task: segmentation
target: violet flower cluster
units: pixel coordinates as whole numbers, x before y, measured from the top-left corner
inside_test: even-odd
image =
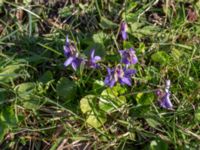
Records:
[[[130,49],[120,50],[118,51],[121,58],[120,63],[116,65],[116,66],[112,68],[106,67],[107,69],[107,74],[104,81],[104,84],[110,87],[112,87],[118,82],[122,85],[126,85],[130,86],[132,85],[131,80],[132,76],[136,74],[136,70],[134,69],[130,69],[130,66],[135,64],[138,63],[138,58],[137,58],[135,50],[132,48],[128,48]],[[101,57],[99,56],[95,56],[95,49],[91,50],[89,58],[86,59],[81,57],[74,43],[69,41],[68,36],[66,38],[66,42],[64,46],[64,56],[66,57],[66,61],[64,62],[64,66],[69,66],[70,64],[75,71],[76,71],[78,67],[82,64],[86,65],[87,67],[95,69],[100,68],[99,64],[97,64],[100,60],[101,62]],[[162,107],[166,109],[172,109],[173,106],[170,100],[170,89],[169,91],[170,85],[170,80],[166,81],[165,89],[164,91],[158,90],[156,94],[157,94],[160,105]],[[127,25],[124,21],[121,23],[120,30],[120,34],[123,41],[127,40],[128,37],[127,32]]]
[[[90,58],[88,59],[84,59],[80,57],[80,55],[75,46],[74,43],[71,43],[68,38],[68,36],[66,36],[66,42],[64,46],[64,54],[66,58],[66,62],[65,60],[64,65],[64,66],[68,67],[67,66],[71,65],[74,70],[76,71],[77,69],[82,63],[87,65],[88,67],[93,68],[97,68],[98,66],[97,62],[101,60],[101,57],[99,56],[95,56],[95,49],[92,49],[90,54]]]
[[[126,84],[127,85],[131,86],[131,78],[136,72],[136,70],[134,69],[129,69],[129,66],[138,62],[137,56],[135,54],[135,50],[134,52],[133,48],[129,48],[131,49],[123,50],[119,50],[119,53],[121,57],[121,64],[119,64],[115,67],[111,69],[112,68],[107,67],[107,71],[108,73],[104,81],[104,83],[108,86],[112,87],[114,86],[116,82],[118,82],[122,85]],[[123,40],[126,40],[127,38],[127,24],[124,22],[122,22],[121,27],[121,35]]]
[[[129,69],[129,66],[133,64],[136,64],[138,61],[137,57],[133,48],[129,48],[131,49],[123,50],[119,50],[119,54],[121,55],[121,62],[113,68],[111,68],[107,67],[107,71],[108,73],[104,81],[105,85],[112,87],[114,86],[116,82],[118,82],[123,85],[125,84],[131,86],[131,78],[136,72],[137,71],[133,69]],[[101,59],[101,57],[99,56],[95,56],[95,49],[92,49],[90,55],[91,56],[87,59],[82,58],[79,53],[74,43],[70,42],[68,38],[68,36],[66,36],[66,42],[64,46],[64,54],[66,58],[66,61],[64,62],[64,66],[69,66],[70,64],[75,71],[76,71],[78,67],[82,64],[84,64],[89,67],[92,68],[99,68],[99,65],[97,64]],[[121,35],[123,40],[126,40],[127,38],[127,24],[124,22],[123,21],[120,27],[121,27]]]

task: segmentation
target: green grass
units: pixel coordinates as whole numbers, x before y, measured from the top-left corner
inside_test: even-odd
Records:
[[[199,125],[200,121],[200,66],[200,21],[199,17],[200,11],[200,3],[196,1],[185,2],[180,0],[171,1],[165,0],[143,1],[133,1],[129,0],[121,1],[116,0],[104,1],[95,0],[84,3],[83,1],[76,4],[69,1],[68,3],[50,1],[46,3],[33,2],[19,3],[3,0],[0,4],[0,149],[79,149],[152,149],[199,149],[200,135]],[[111,89],[105,86],[103,82],[106,75],[106,66],[113,67],[121,60],[117,50],[133,47],[140,62],[133,67],[138,71],[130,87],[118,85]],[[63,49],[66,33],[73,42],[84,57],[88,56],[90,48],[95,48],[97,54],[103,58],[101,64],[102,70],[94,70],[81,67],[76,73],[69,67],[65,68],[62,64],[65,60]],[[171,80],[171,100],[174,106],[172,110],[160,109],[155,92],[158,88],[163,90],[166,78]],[[119,38],[120,23],[123,19],[128,23],[128,41],[124,42]],[[192,8],[196,13],[197,18],[189,21],[190,16],[187,11]],[[92,121],[92,126],[87,123]],[[93,96],[88,98],[88,94]]]

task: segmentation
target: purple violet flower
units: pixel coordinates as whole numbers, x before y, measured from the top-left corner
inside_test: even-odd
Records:
[[[173,106],[170,99],[170,90],[169,92],[170,84],[170,80],[167,80],[166,82],[165,91],[163,92],[161,91],[157,92],[157,95],[159,99],[160,105],[162,107],[166,109],[172,109]]]
[[[76,48],[74,44],[69,42],[68,35],[66,37],[66,42],[64,46],[64,53],[65,57],[68,57],[75,54],[77,52]]]
[[[128,29],[126,22],[123,21],[121,24],[121,28],[120,26],[121,30],[121,35],[123,40],[126,40],[128,38],[127,31],[127,27]]]
[[[68,36],[66,36],[66,42],[64,46],[64,54],[67,59],[66,60],[64,63],[64,67],[65,65],[66,67],[70,65],[71,65],[74,70],[76,71],[77,69],[83,61],[83,59],[79,57],[79,55],[74,44],[69,42]]]
[[[130,86],[131,86],[131,76],[136,73],[136,70],[131,69],[123,68],[122,67],[119,63],[114,69],[107,68],[108,75],[106,77],[104,81],[105,84],[111,87],[113,87],[114,86],[116,82],[118,82],[123,85],[126,84]]]
[[[94,55],[95,53],[95,49],[92,49],[90,54],[90,58],[87,62],[87,65],[92,68],[97,68],[100,66],[97,64],[96,63],[101,60],[101,57],[100,56],[96,56]]]
[[[78,57],[78,53],[75,53],[77,54],[73,56],[73,55],[68,57],[66,61],[64,62],[64,66],[66,66],[66,67],[70,65],[71,65],[74,70],[76,71],[78,67],[79,67],[83,60],[84,59],[82,59]]]
[[[168,92],[169,93],[165,93],[163,97],[161,98],[160,102],[160,106],[166,109],[171,109],[173,106],[170,100],[170,93]]]
[[[122,58],[121,57],[121,62],[127,65],[136,64],[138,61],[138,59],[136,55],[135,54],[135,50],[134,52],[133,48],[131,48],[127,50],[119,50],[119,52]]]

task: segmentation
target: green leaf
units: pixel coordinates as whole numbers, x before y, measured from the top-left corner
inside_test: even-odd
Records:
[[[77,87],[75,83],[72,81],[64,77],[60,78],[60,79],[57,84],[57,88],[56,89],[57,95],[64,99],[68,100],[72,100],[75,96],[77,91]]]
[[[8,131],[8,127],[4,122],[0,120],[0,141],[2,141],[5,135]]]
[[[120,57],[119,55],[113,54],[111,55],[107,55],[105,56],[105,60],[111,63],[112,61],[112,63],[119,62],[121,58]]]
[[[126,98],[123,96],[119,96],[120,94],[124,94],[126,91],[126,89],[122,87],[118,84],[112,88],[108,88],[104,90],[101,94],[100,100],[99,101],[99,105],[100,109],[106,112],[109,112],[120,107],[126,103]]]
[[[98,114],[91,113],[87,118],[86,121],[87,124],[95,128],[98,128],[102,126],[106,121],[106,114],[101,112],[98,112]]]
[[[30,5],[28,4],[32,1],[30,0],[23,0],[23,3],[26,5]]]
[[[131,42],[127,41],[123,41],[123,48],[126,49],[133,48],[133,44]]]
[[[124,94],[128,91],[127,90],[124,86],[122,86],[119,84],[118,84],[111,89],[115,91],[119,94],[117,95],[120,95]]]
[[[163,141],[159,139],[151,141],[149,149],[152,150],[168,150],[168,145]]]
[[[82,113],[86,113],[92,111],[92,102],[93,104],[95,100],[95,96],[93,95],[88,95],[84,97],[80,100],[80,108],[82,112]]]
[[[121,97],[118,97],[114,99],[113,98],[115,97],[110,98],[112,97],[107,98],[109,97],[104,98],[106,97],[100,98],[99,103],[99,108],[104,111],[108,113],[114,110],[115,109],[119,108],[126,103],[126,98],[123,96],[119,96]]]
[[[27,109],[33,109],[37,110],[38,109],[42,106],[42,104],[46,102],[43,98],[35,95],[33,95],[23,101],[23,107],[25,107]]]
[[[136,38],[140,39],[141,38],[148,36],[152,36],[156,34],[159,30],[160,28],[156,26],[145,26],[145,24],[143,23],[135,22],[130,24],[130,29],[128,29],[128,33]]]
[[[8,66],[7,66],[4,68],[0,70],[0,81],[5,82],[10,82],[10,80],[13,80],[20,76],[18,73],[21,67],[20,65],[10,65]]]
[[[157,51],[157,52],[152,55],[151,54],[151,59],[155,62],[159,63],[159,64],[163,65],[167,64],[169,59],[169,55],[164,51]]]
[[[151,105],[155,98],[154,94],[152,93],[138,93],[136,96],[136,100],[138,104],[145,105]]]
[[[198,108],[195,112],[195,120],[199,122],[200,122],[200,107],[198,107]]]
[[[9,91],[3,88],[0,88],[0,102],[5,100],[8,95],[10,95],[10,93],[8,92]]]
[[[155,34],[159,29],[157,26],[145,26],[139,30],[140,33],[146,36],[149,36],[147,35],[151,36]]]
[[[1,119],[5,122],[8,127],[11,127],[16,125],[17,121],[15,117],[15,114],[12,107],[6,107],[2,110],[1,115]]]
[[[87,39],[87,43],[88,45],[87,50],[84,51],[85,54],[89,56],[90,54],[91,49],[95,49],[95,55],[97,55],[103,57],[104,57],[106,53],[105,51],[105,47],[106,43],[108,40],[108,39],[107,35],[103,32],[97,32],[99,33],[95,33],[92,37],[92,41],[91,39]]]
[[[145,117],[143,116],[149,112],[149,109],[150,105],[139,105],[141,104],[138,105],[135,107],[131,109],[130,108],[130,113],[132,116],[139,117]]]
[[[59,12],[58,12],[60,16],[65,18],[66,17],[72,16],[72,12],[73,14],[72,10],[73,8],[69,6],[68,6],[66,7],[65,7],[61,9],[59,9]]]
[[[105,57],[106,51],[105,53],[105,48],[104,44],[100,43],[94,43],[90,44],[87,48],[88,49],[83,52],[85,53],[88,57],[92,49],[95,49],[95,55],[102,57],[102,58]]]
[[[19,96],[20,97],[25,98],[29,98],[32,93],[35,92],[36,88],[36,84],[32,82],[26,82],[28,83],[23,83],[16,86],[14,90],[16,91]]]
[[[104,86],[104,82],[100,80],[95,80],[93,83],[93,88],[92,89],[96,92],[101,92],[103,90]]]
[[[154,119],[150,118],[147,118],[146,120],[149,126],[154,127],[152,128],[156,128],[161,125],[159,122]]]
[[[101,17],[100,26],[102,29],[114,29],[118,27],[118,25],[110,20],[104,17]]]
[[[119,84],[115,85],[114,87],[105,89],[101,94],[102,96],[106,95],[104,96],[110,96],[115,98],[116,97],[119,95],[125,94],[127,90],[125,87],[123,87]]]
[[[134,2],[131,0],[130,0],[126,2],[127,6],[126,4],[126,12],[124,12],[128,14],[135,8],[136,8],[138,3]]]
[[[86,123],[91,126],[95,128],[101,127],[106,121],[106,114],[103,112],[98,110],[97,112],[97,106],[98,108],[96,98],[94,95],[88,95],[86,96],[85,97],[81,99],[80,104],[80,108],[82,112],[82,113],[86,114]]]
[[[39,79],[39,81],[45,84],[52,80],[53,80],[53,75],[51,71],[46,71]]]
[[[174,48],[173,47],[171,55],[174,60],[179,61],[182,54],[181,53],[178,49]]]
[[[97,43],[103,44],[104,46],[104,43],[107,39],[107,35],[103,32],[101,31],[93,35],[93,37],[92,37],[94,42]]]
[[[134,34],[134,32],[138,32],[138,29],[142,27],[144,24],[143,23],[135,22],[130,24],[130,29],[128,29],[128,33],[129,32]]]
[[[139,53],[144,53],[145,52],[145,48],[146,48],[144,43],[140,42],[139,47],[137,51]]]
[[[102,97],[107,97],[111,99],[113,99],[118,96],[118,92],[112,88],[108,88],[104,90],[103,90],[101,94]]]
[[[27,109],[39,109],[41,107],[42,103],[46,102],[45,100],[41,100],[43,99],[35,94],[37,94],[40,92],[37,92],[37,87],[35,83],[31,82],[26,82],[28,83],[23,83],[15,87],[15,90],[20,98],[23,98],[20,100],[24,100],[23,101],[22,105]]]
[[[122,17],[124,21],[125,19],[127,23],[135,24],[133,23],[137,22],[138,15],[134,13],[128,13],[124,12],[123,14],[122,12]]]

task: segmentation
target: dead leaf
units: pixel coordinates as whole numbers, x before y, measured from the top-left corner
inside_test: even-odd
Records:
[[[187,9],[187,20],[190,22],[194,22],[198,19],[198,15],[194,9],[190,7]]]

